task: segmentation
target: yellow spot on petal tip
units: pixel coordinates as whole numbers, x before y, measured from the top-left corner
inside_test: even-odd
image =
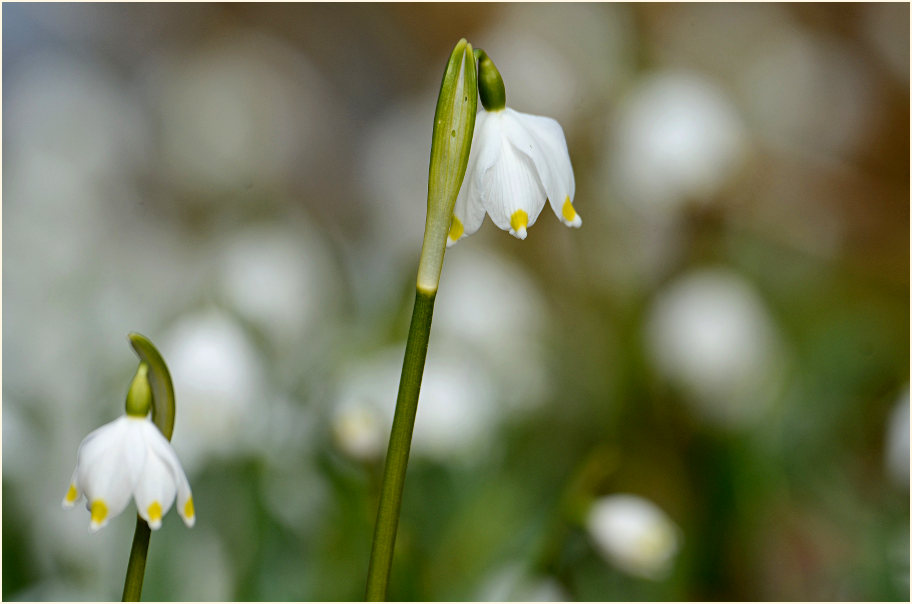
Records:
[[[455,242],[463,236],[464,232],[464,227],[460,220],[454,215],[452,218],[451,226],[448,235],[449,239]]]
[[[567,196],[562,207],[562,217],[569,226],[581,226],[581,221],[570,200],[569,196]]]
[[[100,526],[105,520],[108,514],[108,510],[106,505],[103,500],[98,499],[92,502],[90,509],[91,515],[91,523],[96,526]]]
[[[147,507],[148,522],[151,524],[160,523],[162,516],[162,507],[158,501],[154,501]]]
[[[510,224],[513,231],[519,238],[524,239],[526,235],[526,228],[528,224],[528,215],[524,210],[520,209],[513,213],[510,219]]]
[[[68,504],[73,504],[77,499],[79,495],[75,485],[71,483],[65,497],[65,502]]]
[[[187,501],[184,506],[184,516],[188,519],[193,518],[195,512],[192,497],[190,497]]]

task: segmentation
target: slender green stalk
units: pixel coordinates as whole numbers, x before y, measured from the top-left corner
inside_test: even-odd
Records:
[[[417,291],[407,342],[395,413],[388,448],[367,581],[366,599],[372,601],[385,600],[390,575],[407,465],[430,332],[433,309],[456,198],[465,174],[473,136],[477,104],[476,66],[472,46],[463,38],[456,45],[445,68],[436,110],[432,139],[429,168],[427,217],[416,283]]]
[[[141,595],[148,549],[151,534],[151,530],[145,520],[137,515],[137,521],[127,569],[122,600],[124,602],[139,602]]]
[[[129,338],[132,346],[142,361],[148,364],[148,378],[152,393],[152,420],[169,441],[173,431],[175,417],[175,401],[173,385],[169,371],[161,355],[149,339],[137,333],[130,333]],[[137,522],[126,573],[122,601],[140,601],[151,531],[146,521],[137,514]]]
[[[416,297],[407,343],[396,407],[388,448],[367,583],[366,599],[370,601],[381,601],[385,599],[392,561],[412,434],[416,415],[420,388],[428,346],[435,294],[417,290]]]

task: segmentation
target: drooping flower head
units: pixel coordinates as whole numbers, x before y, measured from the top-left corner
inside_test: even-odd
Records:
[[[86,497],[86,508],[91,513],[90,532],[96,532],[125,509],[132,496],[135,500],[139,514],[153,530],[160,528],[163,517],[177,498],[177,512],[189,528],[195,523],[195,514],[190,486],[172,446],[148,416],[151,404],[151,391],[148,379],[148,365],[142,362],[128,391],[125,415],[93,431],[83,440],[78,449],[76,466],[67,492],[63,500],[63,508],[72,508],[81,497]]]
[[[558,218],[567,226],[580,227],[581,221],[572,204],[575,194],[575,181],[565,137],[561,126],[551,118],[522,113],[506,107],[503,81],[490,58],[482,51],[475,51],[479,58],[478,73],[479,94],[484,108],[476,117],[473,140],[464,181],[458,195],[447,243],[451,245],[460,239],[477,231],[487,213],[498,227],[521,239],[527,238],[527,228],[534,224],[547,200]]]

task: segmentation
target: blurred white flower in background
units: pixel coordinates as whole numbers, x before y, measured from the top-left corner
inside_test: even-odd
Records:
[[[680,547],[680,530],[661,509],[652,502],[639,496],[627,494],[618,494],[599,498],[592,504],[586,520],[586,528],[599,551],[607,561],[628,574],[653,580],[665,579],[670,573],[673,561]]]
[[[458,342],[471,355],[489,367],[498,389],[498,400],[514,409],[527,409],[536,405],[547,397],[550,386],[546,369],[546,350],[543,344],[549,336],[548,307],[540,288],[523,267],[493,250],[480,245],[474,245],[449,252],[441,277],[440,294],[435,306],[434,323],[429,346],[431,351],[454,348]]]
[[[439,459],[459,457],[475,461],[490,443],[490,436],[510,414],[527,412],[547,397],[549,390],[542,339],[547,336],[547,307],[542,295],[523,267],[482,246],[472,246],[450,253],[440,281],[442,294],[437,302],[413,438],[413,453]],[[334,437],[341,450],[356,460],[376,460],[385,453],[401,374],[404,343],[378,351],[344,369],[338,379],[331,419]]]
[[[550,393],[542,340],[547,334],[547,306],[539,289],[523,267],[480,245],[450,252],[441,279],[441,295],[437,301],[413,442],[414,453],[431,457],[462,456],[486,440],[496,425],[511,413],[522,413],[538,405]],[[401,372],[404,343],[373,354],[345,368],[338,379],[331,420],[335,443],[348,455],[359,460],[373,460],[383,455],[388,439]]]
[[[704,202],[723,187],[733,176],[745,158],[747,149],[747,132],[737,110],[723,90],[709,79],[695,72],[681,71],[662,71],[641,79],[625,97],[617,111],[607,153],[609,163],[605,182],[616,187],[623,199],[647,210],[666,212],[683,204]]]
[[[274,343],[281,344],[283,349],[293,345],[311,328],[321,325],[334,314],[338,289],[328,250],[313,228],[296,223],[293,228],[277,224],[263,224],[228,233],[217,256],[221,264],[218,276],[220,288],[228,304],[244,318],[265,331]]]
[[[390,416],[382,411],[382,401],[367,398],[367,389],[361,384],[358,377],[352,377],[333,412],[333,431],[335,440],[344,453],[357,460],[368,461],[379,459],[386,448]]]
[[[885,460],[888,474],[897,485],[908,487],[910,479],[910,395],[909,386],[907,385],[898,398],[888,420],[886,439]]]
[[[381,459],[384,454],[391,424],[401,369],[401,358],[404,348],[393,347],[380,351],[360,361],[354,362],[343,368],[336,382],[337,388],[330,419],[334,438],[337,445],[346,455],[361,461],[370,461]],[[419,399],[419,418],[422,407]]]
[[[485,579],[474,599],[478,601],[497,602],[511,601],[520,602],[559,602],[572,600],[569,595],[555,578],[541,575],[537,576],[529,572],[522,563],[513,563],[497,570]]]
[[[486,456],[503,416],[503,410],[497,406],[496,389],[489,369],[476,359],[470,359],[464,350],[435,350],[426,366],[419,398],[419,416],[416,420],[413,444],[416,450],[430,457],[445,461],[452,456],[461,454],[473,461]],[[398,366],[396,373],[397,379],[401,371],[402,346],[393,356]],[[395,390],[391,399],[395,401]]]
[[[780,380],[782,350],[776,327],[763,302],[748,282],[738,274],[725,269],[700,269],[680,277],[660,291],[650,310],[645,333],[647,351],[657,369],[674,385],[683,389],[694,409],[707,419],[732,428],[760,419],[771,404]]]
[[[497,428],[502,413],[496,402],[489,369],[458,348],[433,351],[428,356],[424,372],[412,442],[412,454],[442,460],[460,458],[477,461],[490,443],[489,438]],[[376,460],[385,453],[397,397],[404,347],[404,343],[381,350],[344,369],[338,381],[338,390],[332,412],[333,433],[338,445],[347,455],[359,460]]]
[[[208,457],[237,454],[246,450],[250,425],[256,415],[266,413],[262,403],[267,396],[260,356],[239,324],[228,314],[215,308],[183,316],[161,339],[161,349],[172,375],[177,403],[177,414],[172,442],[179,444],[189,474],[200,468]]]

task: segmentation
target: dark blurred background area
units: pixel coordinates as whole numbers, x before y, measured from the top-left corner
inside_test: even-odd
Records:
[[[554,118],[563,126],[575,171],[581,230],[566,229],[546,210],[521,243],[489,223],[446,253],[419,408],[389,596],[394,600],[909,600],[909,223],[909,5],[901,4],[41,4],[3,4],[3,212],[2,599],[7,600],[111,600],[121,593],[132,531],[132,507],[95,536],[87,534],[88,513],[60,509],[80,440],[119,413],[136,362],[125,335],[139,330],[159,346],[175,378],[177,417],[173,443],[193,486],[198,522],[187,531],[172,512],[152,538],[143,596],[149,600],[357,600],[362,598],[383,463],[404,348],[425,215],[429,148],[436,97],[445,60],[461,36],[488,52],[503,75],[510,108]]]

